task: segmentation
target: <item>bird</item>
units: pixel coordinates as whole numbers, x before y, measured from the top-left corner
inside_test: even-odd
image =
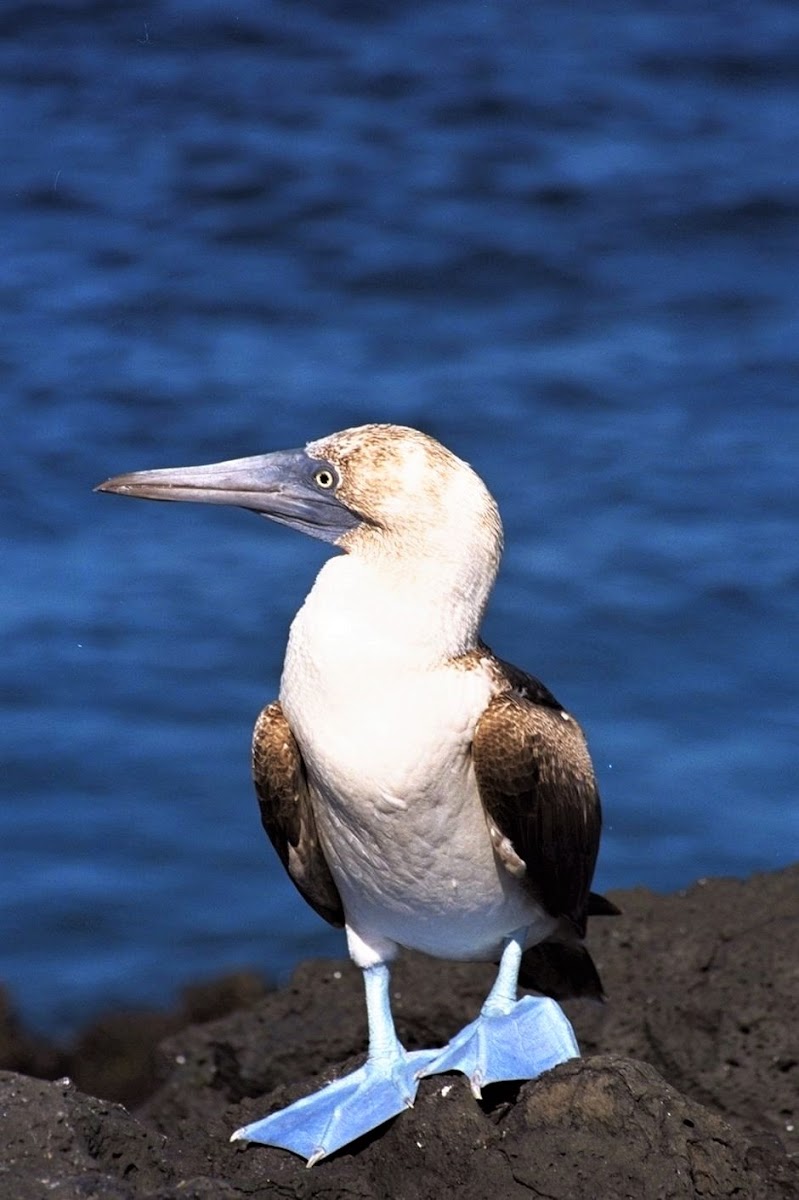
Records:
[[[576,1037],[557,1000],[576,995],[604,999],[600,977],[583,940],[588,916],[617,913],[611,901],[590,890],[602,832],[600,799],[586,739],[577,721],[538,679],[493,654],[479,632],[503,550],[503,530],[496,502],[473,468],[425,432],[392,424],[371,423],[322,437],[299,448],[199,466],[138,471],[113,477],[95,490],[139,498],[238,506],[328,543],[332,550],[290,627],[278,698],[264,707],[254,727],[251,764],[263,827],[298,892],[323,919],[345,930],[349,954],[364,976],[369,1048],[364,1066],[277,1112],[237,1130],[231,1138],[285,1148],[314,1164],[413,1105],[421,1078],[455,1071],[466,1075],[476,1098],[490,1082],[533,1078],[580,1053]],[[390,965],[402,947],[443,959],[496,962],[498,973],[478,1015],[444,1046],[407,1052],[397,1037],[390,1004]]]

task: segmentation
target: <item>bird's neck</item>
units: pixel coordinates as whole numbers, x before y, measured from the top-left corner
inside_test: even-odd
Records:
[[[496,560],[482,561],[479,555],[439,558],[372,559],[356,555],[342,555],[325,563],[308,597],[293,623],[289,651],[317,661],[342,664],[356,659],[373,661],[376,667],[395,666],[415,670],[433,667],[467,652],[477,644],[482,617],[496,574]]]

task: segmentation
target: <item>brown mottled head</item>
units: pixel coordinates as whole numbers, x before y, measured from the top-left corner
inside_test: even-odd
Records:
[[[371,424],[339,432],[309,444],[306,451],[312,458],[325,460],[334,467],[338,477],[336,497],[362,521],[340,538],[338,544],[347,551],[397,556],[448,556],[477,541],[489,551],[495,566],[501,549],[502,529],[495,502],[472,468],[431,437],[411,428],[384,424]]]
[[[475,471],[432,438],[408,427],[371,424],[329,435],[300,450],[283,451],[203,466],[136,472],[107,480],[97,490],[159,500],[188,501],[241,506],[335,545],[349,553],[400,559],[447,560],[471,555],[495,570],[501,548],[501,525],[495,503]]]

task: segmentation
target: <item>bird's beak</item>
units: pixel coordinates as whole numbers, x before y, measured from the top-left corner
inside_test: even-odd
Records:
[[[362,520],[337,498],[338,473],[331,464],[311,457],[303,450],[289,450],[200,466],[139,471],[113,477],[100,484],[95,490],[148,499],[167,501],[186,501],[243,507],[325,541],[335,543]]]

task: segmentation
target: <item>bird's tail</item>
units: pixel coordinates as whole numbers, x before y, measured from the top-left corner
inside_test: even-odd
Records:
[[[621,915],[622,910],[606,897],[598,893],[590,892],[588,898],[587,908],[586,910],[587,916],[597,916],[604,915],[608,916]]]
[[[605,995],[599,973],[587,948],[576,936],[569,937],[565,928],[552,938],[538,944],[525,951],[522,957],[519,978],[519,985],[558,1000],[581,997],[604,1001]],[[598,893],[590,892],[585,916],[611,916],[620,915],[621,910],[610,900]]]
[[[559,1001],[579,997],[589,998],[602,1002],[606,998],[598,971],[588,950],[581,942],[568,943],[548,940],[526,950],[522,957],[519,975],[519,985]]]

